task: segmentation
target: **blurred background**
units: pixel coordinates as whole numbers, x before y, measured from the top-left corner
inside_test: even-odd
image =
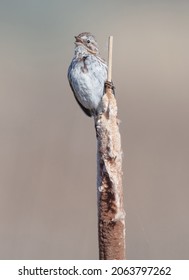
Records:
[[[84,31],[89,31],[95,35],[99,44],[102,57],[107,58],[107,43],[109,34],[114,36],[113,62],[113,79],[116,89],[124,156],[123,160],[126,219],[127,259],[189,259],[189,132],[188,128],[189,116],[189,1],[159,0],[113,0],[93,1],[81,0],[75,1],[51,0],[0,0],[0,167],[0,259],[98,259],[96,179],[96,142],[93,120],[85,116],[75,101],[67,80],[67,69],[73,56],[74,48],[74,36]]]

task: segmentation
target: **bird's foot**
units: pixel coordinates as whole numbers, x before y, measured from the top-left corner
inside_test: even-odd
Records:
[[[106,81],[105,84],[105,91],[106,93],[106,88],[107,88],[111,89],[113,94],[115,95],[115,86],[114,86],[112,81],[110,82],[111,81]]]

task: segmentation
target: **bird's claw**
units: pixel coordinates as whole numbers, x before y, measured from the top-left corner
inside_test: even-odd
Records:
[[[108,88],[111,89],[113,94],[115,95],[115,86],[114,86],[112,81],[106,81],[105,84],[105,92],[107,87]]]

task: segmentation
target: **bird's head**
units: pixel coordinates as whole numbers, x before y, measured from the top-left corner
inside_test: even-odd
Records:
[[[88,32],[84,32],[82,33],[77,36],[75,36],[75,45],[77,46],[81,45],[85,47],[88,52],[94,54],[98,54],[98,46],[94,36],[90,33]]]

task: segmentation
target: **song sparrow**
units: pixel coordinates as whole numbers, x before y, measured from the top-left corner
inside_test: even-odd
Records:
[[[84,32],[75,37],[75,53],[72,61],[68,69],[68,78],[71,88],[78,103],[82,109],[89,117],[98,115],[102,111],[101,104],[101,100],[104,93],[104,85],[107,78],[107,66],[105,61],[99,56],[99,52],[97,43],[94,36],[88,32]]]

